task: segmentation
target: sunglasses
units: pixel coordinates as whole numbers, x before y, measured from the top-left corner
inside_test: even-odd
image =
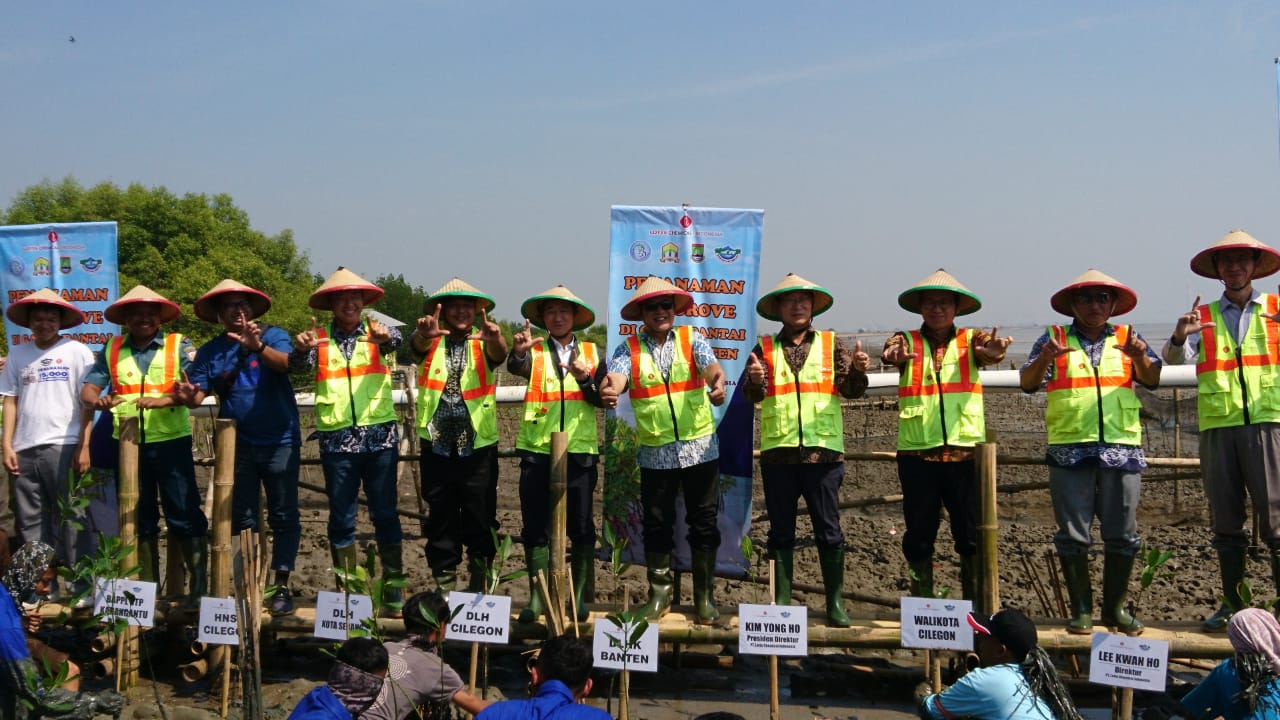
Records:
[[[661,310],[670,310],[674,308],[674,301],[669,299],[665,300],[647,302],[643,304],[643,310],[650,312]]]
[[[1087,305],[1091,303],[1106,304],[1110,304],[1116,297],[1114,293],[1110,291],[1097,291],[1095,292],[1078,292],[1074,294],[1074,299],[1077,304],[1083,305]]]

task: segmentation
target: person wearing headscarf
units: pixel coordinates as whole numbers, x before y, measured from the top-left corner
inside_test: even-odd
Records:
[[[289,716],[287,720],[352,720],[360,718],[375,702],[379,696],[389,669],[388,653],[382,644],[373,638],[357,637],[346,640],[339,649],[325,685],[318,686],[303,697]]]
[[[78,668],[68,663],[70,682],[60,687],[47,688],[43,685],[41,663],[32,652],[43,653],[44,662],[59,661],[55,667],[60,668],[65,656],[28,637],[31,628],[38,627],[38,622],[26,616],[23,606],[49,590],[49,584],[53,575],[54,549],[46,544],[33,541],[21,547],[12,557],[0,580],[0,720],[11,720],[15,718],[19,701],[39,716],[87,720],[98,714],[118,715],[123,705],[124,697],[110,690],[95,694],[78,692]]]
[[[1090,269],[1050,297],[1052,309],[1073,318],[1071,325],[1053,325],[1036,341],[1020,374],[1021,387],[1026,394],[1046,390],[1047,461],[1051,499],[1058,525],[1054,539],[1070,601],[1069,634],[1091,634],[1093,598],[1088,550],[1092,542],[1091,525],[1097,515],[1105,549],[1102,607],[1102,623],[1130,636],[1142,633],[1144,625],[1125,609],[1129,580],[1141,544],[1137,530],[1137,511],[1146,461],[1142,445],[1141,403],[1135,391],[1135,383],[1152,390],[1159,385],[1162,362],[1132,325],[1112,325],[1108,320],[1136,308],[1137,296],[1131,289],[1104,273]]]
[[[1215,718],[1220,716],[1226,720],[1259,720],[1267,718],[1280,718],[1280,624],[1271,613],[1259,608],[1246,608],[1234,614],[1228,624],[1228,636],[1235,654],[1220,663],[1189,693],[1182,698],[1182,705],[1189,718]]]

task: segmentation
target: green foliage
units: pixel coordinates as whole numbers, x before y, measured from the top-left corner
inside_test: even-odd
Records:
[[[753,602],[759,604],[759,586],[758,582],[759,572],[759,565],[764,561],[763,554],[757,555],[754,544],[749,535],[744,535],[740,544],[740,550],[746,563],[746,569],[752,585]]]
[[[493,562],[482,564],[485,575],[484,592],[488,594],[495,594],[501,584],[525,577],[527,573],[527,569],[523,567],[517,570],[504,574],[503,570],[514,554],[514,545],[511,535],[499,535],[495,530],[490,529],[496,550]]]
[[[1146,591],[1157,577],[1164,578],[1173,577],[1173,573],[1160,570],[1174,555],[1172,550],[1163,550],[1145,545],[1140,550],[1138,556],[1143,563],[1140,578],[1140,590]]]
[[[610,572],[614,580],[614,591],[615,601],[620,607],[622,589],[621,576],[631,567],[631,563],[627,563],[622,560],[629,539],[625,536],[619,536],[615,529],[616,520],[612,518],[606,518],[603,524],[603,533],[605,542],[610,551]]]
[[[383,577],[376,574],[378,554],[374,547],[370,546],[367,551],[364,565],[357,565],[350,569],[334,567],[333,570],[343,587],[345,595],[362,594],[370,597],[372,609],[371,617],[363,618],[359,627],[349,627],[348,637],[370,637],[382,642],[386,640],[378,619],[386,609],[397,611],[403,606],[403,601],[391,602],[386,600],[390,589],[395,588],[402,590],[407,586],[407,579],[401,575]]]

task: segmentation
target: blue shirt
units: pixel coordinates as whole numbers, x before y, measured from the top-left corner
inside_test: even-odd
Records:
[[[1259,709],[1253,713],[1248,713],[1244,706],[1235,702],[1233,698],[1241,689],[1234,665],[1234,659],[1230,658],[1221,663],[1198,685],[1182,699],[1183,706],[1197,718],[1211,718],[1221,716],[1226,720],[1251,720],[1280,719],[1280,683],[1273,679],[1266,691],[1259,695]]]
[[[494,703],[483,710],[476,716],[476,720],[612,720],[611,716],[603,710],[574,702],[573,694],[565,684],[557,680],[548,680],[540,685],[537,693],[533,698],[526,700],[511,700]]]
[[[339,700],[327,685],[322,685],[315,688],[302,698],[289,716],[287,720],[351,720],[352,714]]]
[[[13,661],[30,657],[23,625],[23,620],[11,595],[3,583],[0,583],[0,660]]]
[[[966,674],[944,692],[926,697],[922,706],[929,717],[939,720],[954,717],[970,717],[979,720],[1053,720],[1052,711],[1040,697],[1032,695],[1020,668],[1013,664],[1002,664],[975,670]]]
[[[219,417],[237,421],[236,440],[257,446],[300,445],[299,416],[292,385],[286,372],[280,372],[267,367],[258,353],[252,353],[224,333],[212,339],[200,347],[188,375],[189,381],[200,386],[202,390],[216,394],[220,402]],[[287,355],[292,351],[292,344],[288,334],[280,328],[266,325],[261,337],[263,344]]]

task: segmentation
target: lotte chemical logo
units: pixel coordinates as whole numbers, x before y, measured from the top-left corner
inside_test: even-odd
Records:
[[[681,218],[679,222],[682,228],[687,229],[692,225],[692,221],[689,215],[686,212]]]

